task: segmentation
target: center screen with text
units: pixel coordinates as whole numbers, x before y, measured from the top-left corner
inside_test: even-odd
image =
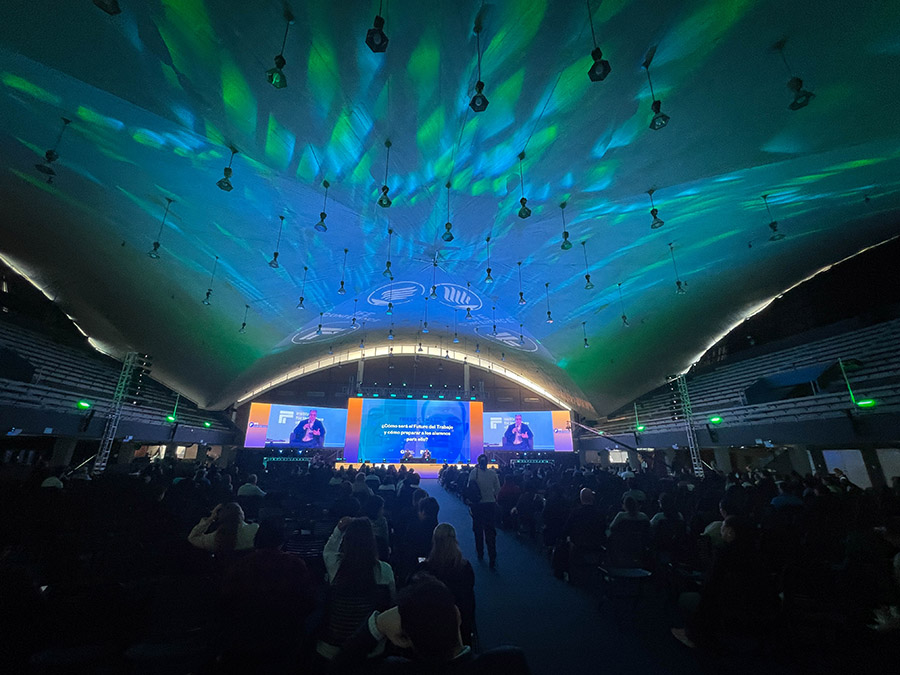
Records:
[[[423,459],[438,463],[469,461],[471,447],[481,452],[482,436],[481,431],[482,403],[469,401],[368,399],[357,398],[348,400],[348,420],[344,460],[350,462],[396,462],[405,459]]]
[[[555,411],[489,412],[483,414],[484,447],[498,450],[571,452],[573,448],[569,411],[561,410]]]

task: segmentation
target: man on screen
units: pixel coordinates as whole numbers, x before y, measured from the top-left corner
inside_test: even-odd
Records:
[[[317,410],[311,408],[307,419],[301,421],[295,428],[291,436],[291,444],[301,448],[323,448],[326,431],[321,421],[317,419]]]
[[[520,450],[533,450],[533,435],[529,426],[522,422],[522,418],[521,414],[516,414],[514,423],[509,425],[504,435],[503,445],[504,449]]]

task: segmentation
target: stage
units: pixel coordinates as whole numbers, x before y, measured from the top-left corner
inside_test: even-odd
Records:
[[[422,478],[437,478],[441,469],[445,465],[442,463],[427,463],[416,461],[409,461],[407,462],[384,462],[385,466],[389,466],[392,464],[399,470],[400,467],[405,465],[408,470],[412,469]],[[343,462],[339,461],[334,464],[336,469],[340,469],[341,467],[352,468],[358,467],[361,463]],[[497,469],[499,465],[496,462],[489,464],[489,468]],[[370,466],[380,466],[382,462],[369,462]],[[456,467],[462,467],[466,464],[457,464]],[[468,465],[474,467],[474,463]]]

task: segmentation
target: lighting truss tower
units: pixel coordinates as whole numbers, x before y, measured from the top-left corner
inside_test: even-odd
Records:
[[[692,465],[694,475],[702,479],[704,476],[704,469],[700,454],[697,438],[692,421],[692,407],[690,401],[685,374],[677,376],[676,381],[681,401],[681,405]]]
[[[101,474],[106,468],[116,434],[127,392],[133,374],[138,365],[138,353],[129,351],[124,359],[122,369],[118,380],[99,449],[91,472],[95,475]]]

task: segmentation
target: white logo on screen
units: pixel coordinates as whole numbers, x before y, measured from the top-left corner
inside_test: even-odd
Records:
[[[504,426],[504,421],[502,417],[490,417],[490,426],[491,430],[496,430],[494,429],[500,428]]]
[[[396,282],[382,286],[373,291],[368,297],[367,302],[372,305],[377,306],[387,306],[389,302],[395,305],[405,304],[412,301],[415,297],[424,293],[424,286],[416,282]]]
[[[278,414],[278,423],[282,425],[285,421],[296,419],[294,412],[289,410],[280,410]]]
[[[442,303],[456,309],[468,309],[474,311],[480,309],[483,304],[480,298],[474,293],[467,288],[454,284],[437,284],[438,289],[440,289],[439,298]]]

